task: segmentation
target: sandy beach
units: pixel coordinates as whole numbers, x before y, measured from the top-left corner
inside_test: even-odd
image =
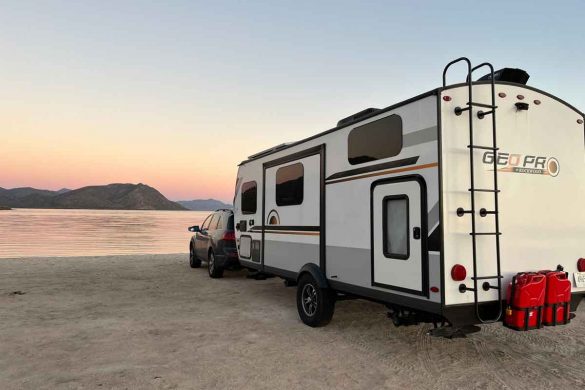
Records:
[[[585,306],[581,306],[571,325],[528,332],[514,332],[497,325],[484,326],[481,332],[464,339],[450,340],[426,336],[429,325],[395,328],[387,318],[384,306],[360,300],[338,302],[332,323],[328,327],[313,329],[301,324],[296,311],[294,288],[285,288],[279,278],[258,281],[245,278],[246,272],[226,272],[226,278],[211,280],[205,268],[193,270],[188,267],[186,255],[167,255],[14,259],[0,260],[0,389],[73,389],[115,388],[196,389],[353,388],[363,389],[386,388],[440,389],[471,388],[491,389],[584,388],[585,372],[582,365],[585,358]]]

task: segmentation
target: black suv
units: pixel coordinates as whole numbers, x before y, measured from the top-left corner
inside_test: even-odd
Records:
[[[208,272],[210,277],[215,278],[221,278],[225,268],[239,268],[239,263],[235,240],[234,221],[233,211],[228,209],[219,209],[207,217],[201,226],[190,226],[188,230],[195,233],[192,237],[190,243],[190,253],[189,258],[191,268],[200,268],[202,261],[208,261]]]

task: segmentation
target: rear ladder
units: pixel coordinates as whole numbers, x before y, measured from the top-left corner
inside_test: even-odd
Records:
[[[446,77],[448,69],[456,63],[463,62],[467,63],[467,77],[466,84],[468,91],[468,101],[465,107],[455,107],[454,112],[458,117],[468,110],[469,124],[469,153],[470,175],[470,186],[469,191],[471,199],[471,208],[467,210],[460,206],[456,211],[458,216],[463,217],[468,213],[471,217],[471,230],[473,265],[473,287],[468,287],[464,284],[460,284],[460,292],[474,291],[474,303],[477,319],[482,323],[498,322],[502,314],[502,278],[500,264],[500,240],[498,198],[499,193],[497,171],[497,161],[496,154],[498,150],[496,135],[496,117],[494,69],[491,64],[485,63],[472,67],[470,60],[462,57],[451,62],[444,68],[443,77],[443,87],[446,87]],[[497,275],[477,276],[477,236],[494,236],[496,249],[496,259]],[[493,188],[476,188],[474,182],[474,152],[476,150],[489,150],[494,153],[493,166]],[[491,104],[478,103],[473,101],[473,85],[472,76],[473,72],[482,67],[488,67],[491,74]],[[494,193],[494,210],[487,210],[483,207],[479,211],[479,217],[485,217],[493,214],[495,228],[494,232],[476,232],[476,207],[475,196],[477,192],[483,192]],[[478,295],[478,283],[481,279],[485,281],[481,287],[485,292],[495,288],[498,293],[498,315],[494,318],[481,318]],[[490,114],[492,121],[492,145],[474,145],[474,130],[473,126],[475,118],[473,114],[473,107],[488,109],[486,111],[480,110],[475,113],[480,121]],[[497,285],[490,284],[489,280],[497,280]]]

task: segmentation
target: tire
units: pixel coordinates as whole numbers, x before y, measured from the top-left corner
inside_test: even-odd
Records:
[[[327,325],[331,320],[334,312],[335,304],[335,292],[327,288],[320,288],[316,280],[308,273],[302,275],[298,282],[297,291],[297,307],[300,318],[307,325],[313,327],[319,327]]]
[[[216,263],[215,256],[212,250],[209,251],[208,260],[208,272],[210,277],[213,278],[222,278],[223,276],[224,271],[223,267],[220,267],[216,265]]]
[[[189,264],[191,268],[200,268],[201,266],[201,260],[198,259],[195,253],[195,251],[193,245],[190,245],[189,258]]]

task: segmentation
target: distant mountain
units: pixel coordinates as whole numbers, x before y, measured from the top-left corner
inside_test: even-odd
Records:
[[[32,188],[0,189],[0,205],[18,208],[45,208],[68,209],[113,209],[136,210],[186,210],[183,206],[169,200],[158,191],[150,186],[141,184],[112,184],[100,186],[89,186],[74,190],[63,189],[58,191],[39,190]]]
[[[49,190],[37,189],[30,187],[19,187],[21,188],[5,189],[0,187],[0,195],[9,197],[11,198],[20,199],[34,194],[35,195],[52,196],[57,195],[64,190],[54,191]]]
[[[226,208],[231,209],[233,205],[224,203],[218,200],[212,199],[198,199],[194,200],[182,201],[177,201],[177,203],[190,210],[201,211],[210,211],[218,209]]]

